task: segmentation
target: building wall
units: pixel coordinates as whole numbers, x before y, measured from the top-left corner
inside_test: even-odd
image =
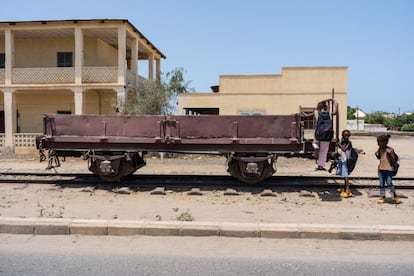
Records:
[[[73,52],[73,62],[74,64],[75,46],[74,38],[65,38],[63,39],[17,39],[15,42],[15,68],[48,67],[57,67],[57,52]],[[117,49],[116,49],[99,39],[85,37],[84,42],[84,66],[117,66]],[[4,42],[0,48],[0,52],[4,52]]]
[[[84,66],[117,66],[117,49],[107,44],[101,40],[96,38],[84,38]]]
[[[5,39],[4,38],[0,38],[0,52],[4,53],[5,51]]]
[[[221,95],[217,93],[185,93],[180,95],[179,95],[179,110],[184,110],[180,107],[185,106],[190,106],[194,108],[202,108],[206,107],[211,108],[219,108],[220,106]]]
[[[115,114],[116,106],[116,94],[114,91],[96,90],[88,90],[85,94],[85,99],[86,103],[85,110],[85,114]]]
[[[14,66],[17,68],[48,67],[57,67],[57,52],[74,52],[74,39],[67,38],[63,39],[16,39],[15,42]]]
[[[202,93],[202,97],[196,95],[201,93],[188,93],[179,96],[179,108],[180,114],[183,114],[182,110],[187,108],[198,107],[210,108],[214,107],[219,108],[220,115],[235,115],[245,112],[259,112],[265,115],[279,115],[296,113],[300,111],[300,107],[315,107],[319,101],[332,97],[332,88],[334,88],[334,97],[339,101],[340,119],[340,129],[347,127],[346,126],[347,94],[347,67],[288,67],[282,69],[282,75],[250,75],[246,76],[238,75],[228,75],[220,76],[219,93]]]
[[[75,112],[73,92],[67,91],[59,91],[40,91],[36,92],[36,97],[33,97],[33,92],[17,92],[16,94],[17,110],[19,115],[17,120],[18,124],[19,132],[26,133],[41,133],[43,130],[43,122],[42,118],[44,113],[54,114],[58,111],[70,111],[73,115]],[[115,110],[114,106],[115,92],[93,90],[85,93],[85,99],[87,104],[85,106],[85,114],[114,114]],[[3,98],[0,101],[0,109],[4,110]]]

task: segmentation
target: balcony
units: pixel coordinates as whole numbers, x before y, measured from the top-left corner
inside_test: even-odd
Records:
[[[48,67],[46,68],[16,68],[12,69],[12,85],[40,85],[38,84],[47,85],[56,85],[75,84],[75,67]],[[87,84],[114,83],[118,83],[118,67],[82,67],[82,83]],[[125,82],[131,85],[135,83],[136,77],[130,70],[126,70]],[[5,70],[3,67],[0,71],[0,85],[5,84]]]

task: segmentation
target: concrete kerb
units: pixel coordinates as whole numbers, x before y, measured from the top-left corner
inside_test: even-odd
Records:
[[[139,235],[162,236],[211,236],[263,238],[286,238],[319,239],[365,240],[414,241],[414,226],[392,225],[350,225],[328,224],[298,224],[264,223],[197,222],[165,221],[119,220],[89,219],[38,218],[0,217],[0,233],[42,235],[95,235],[132,236]]]

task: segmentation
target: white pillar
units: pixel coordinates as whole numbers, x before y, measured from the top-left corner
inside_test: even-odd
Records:
[[[82,77],[83,57],[83,33],[82,29],[78,26],[76,26],[75,29],[75,84],[80,85],[82,84]]]
[[[75,114],[77,115],[81,115],[84,114],[85,110],[84,109],[84,93],[82,88],[80,87],[75,87],[77,88],[72,88],[72,90],[74,93],[75,110]]]
[[[149,80],[153,80],[154,78],[154,57],[153,53],[151,53],[149,54],[148,63],[148,78]]]
[[[3,151],[6,152],[14,152],[14,144],[13,133],[16,132],[16,122],[17,118],[16,117],[16,103],[15,94],[13,90],[11,89],[4,89],[3,92],[4,98],[4,102],[5,136],[5,142],[3,146],[4,147]]]
[[[123,113],[127,99],[127,89],[123,87],[118,87],[117,90],[117,108],[119,112],[119,113]]]
[[[14,53],[14,38],[13,34],[10,29],[6,29],[5,32],[5,85],[11,85],[12,83],[12,71],[14,60],[13,51]]]
[[[138,54],[139,46],[138,39],[136,38],[132,40],[131,53],[131,71],[134,76],[135,81],[136,82],[131,85],[136,86],[138,85]]]
[[[126,29],[125,24],[122,24],[118,29],[118,84],[120,84],[124,85],[125,83],[126,57]]]

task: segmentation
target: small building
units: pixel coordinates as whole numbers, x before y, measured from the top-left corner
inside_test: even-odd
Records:
[[[17,21],[11,22],[0,22],[0,145],[3,152],[14,152],[15,148],[33,143],[35,134],[42,132],[42,114],[47,113],[93,114],[111,114],[116,112],[120,102],[125,101],[130,93],[136,90],[140,80],[138,64],[144,64],[148,79],[153,79],[161,70],[160,60],[166,57],[139,31],[126,19],[92,19],[88,20]]]
[[[357,119],[361,118],[361,119],[365,117],[366,117],[366,113],[361,110],[362,109],[357,108],[354,114],[355,118],[359,118]]]
[[[279,115],[303,112],[313,112],[316,108],[317,102],[334,97],[339,101],[340,129],[345,128],[347,120],[347,67],[284,67],[281,74],[271,75],[221,75],[218,86],[212,86],[213,92],[203,93],[187,93],[179,95],[178,108],[180,114],[190,114],[251,115]],[[307,121],[304,128],[313,129],[315,121]]]

